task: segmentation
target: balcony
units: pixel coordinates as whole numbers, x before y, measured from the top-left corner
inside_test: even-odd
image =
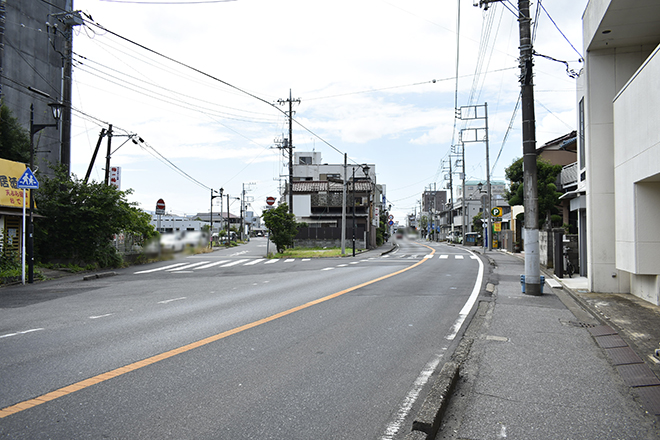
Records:
[[[560,182],[562,190],[567,190],[568,188],[576,186],[578,182],[578,162],[573,163],[563,167],[560,176]]]

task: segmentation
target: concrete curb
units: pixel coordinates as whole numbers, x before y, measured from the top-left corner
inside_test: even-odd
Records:
[[[88,275],[83,277],[83,281],[88,281],[97,279],[111,277],[111,276],[115,276],[118,274],[115,272],[103,272],[105,273],[100,273]]]
[[[384,255],[388,254],[392,252],[397,249],[399,248],[398,244],[393,244],[392,248],[388,250],[381,253],[381,256]]]
[[[406,440],[412,440],[419,437],[416,432],[434,436],[438,431],[451,394],[457,382],[459,375],[459,365],[453,361],[446,362],[440,371],[439,376],[425,400],[417,416],[412,425],[412,431],[406,438]]]

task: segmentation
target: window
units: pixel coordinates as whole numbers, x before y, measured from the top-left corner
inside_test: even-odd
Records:
[[[579,107],[578,112],[579,112],[578,119],[579,117],[578,125],[578,140],[579,158],[579,162],[578,166],[582,169],[586,168],[585,159],[585,126],[584,103],[584,98],[582,98],[579,103]]]
[[[299,165],[312,165],[312,157],[304,156],[306,157],[301,156],[300,158],[299,156]]]

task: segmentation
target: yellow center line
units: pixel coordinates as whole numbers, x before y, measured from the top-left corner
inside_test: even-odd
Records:
[[[343,290],[253,322],[229,330],[139,361],[112,370],[61,388],[37,397],[0,409],[0,419],[25,410],[59,398],[108,380],[189,351],[270,322],[310,307],[327,301],[375,283],[400,274],[412,269],[426,262],[429,259],[423,259],[413,265],[392,273]],[[434,249],[426,245],[422,245],[432,250],[431,256],[435,253]]]

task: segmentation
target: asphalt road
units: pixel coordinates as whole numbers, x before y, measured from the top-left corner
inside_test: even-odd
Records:
[[[464,305],[481,290],[483,265],[477,257],[462,249],[439,244],[430,246],[404,240],[397,251],[384,255],[374,252],[346,258],[275,260],[264,259],[266,239],[254,239],[246,246],[118,271],[118,276],[83,282],[80,276],[26,287],[18,286],[0,290],[0,438],[243,439],[400,439],[409,431],[415,408],[421,404],[431,376],[447,353],[469,307]]]

